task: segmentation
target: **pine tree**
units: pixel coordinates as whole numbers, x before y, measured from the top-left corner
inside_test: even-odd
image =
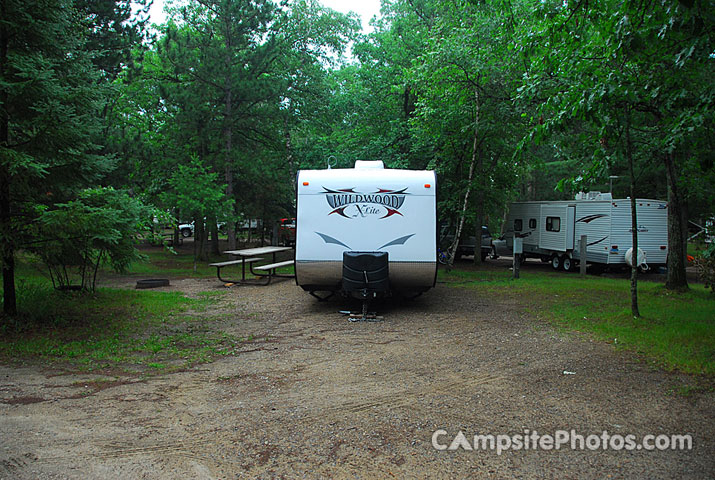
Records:
[[[0,4],[0,243],[3,277],[3,310],[6,315],[16,314],[15,282],[15,254],[18,249],[37,240],[33,233],[33,224],[39,213],[48,206],[71,198],[78,188],[94,181],[111,167],[111,161],[98,154],[99,148],[94,142],[101,124],[98,114],[102,107],[104,91],[100,85],[98,72],[91,56],[84,47],[88,30],[82,27],[81,16],[70,0],[3,0]]]

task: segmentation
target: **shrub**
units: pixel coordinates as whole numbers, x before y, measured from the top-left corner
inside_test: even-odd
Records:
[[[695,257],[694,262],[699,278],[703,281],[706,287],[711,289],[711,292],[715,293],[715,243],[711,243],[707,249],[702,254]]]
[[[104,262],[108,262],[115,271],[124,271],[131,262],[140,258],[135,246],[139,233],[149,228],[146,219],[151,218],[147,208],[137,199],[130,197],[127,193],[109,188],[95,188],[82,191],[76,199],[65,204],[57,204],[53,209],[43,212],[37,225],[39,241],[31,246],[30,250],[37,254],[47,266],[54,286],[60,289],[71,289],[94,290],[99,266]],[[79,277],[79,285],[73,284]]]

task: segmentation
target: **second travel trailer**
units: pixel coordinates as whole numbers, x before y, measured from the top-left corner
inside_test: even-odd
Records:
[[[600,267],[629,265],[633,257],[632,242],[631,199],[612,199],[610,193],[591,192],[579,194],[573,201],[533,201],[512,203],[508,214],[505,235],[508,250],[512,252],[514,236],[521,237],[523,244],[523,258],[539,258],[550,263],[554,269],[572,270],[581,260],[581,237],[586,234],[586,262]],[[665,265],[668,252],[667,202],[653,199],[636,199],[638,242],[639,251],[637,257],[638,266],[644,269]]]

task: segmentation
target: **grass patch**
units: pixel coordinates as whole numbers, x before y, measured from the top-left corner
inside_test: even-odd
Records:
[[[196,262],[196,270],[194,270],[193,254],[179,253],[173,253],[167,250],[159,248],[153,248],[151,249],[145,249],[141,252],[147,257],[147,261],[134,263],[129,268],[126,274],[133,275],[151,275],[174,276],[189,276],[199,278],[215,277],[216,273],[215,267],[210,267],[209,263],[226,260],[227,256],[212,258],[208,261],[200,260]]]
[[[630,289],[628,280],[588,276],[584,278],[559,272],[549,273],[534,273],[522,271],[520,280],[511,280],[511,272],[497,271],[466,271],[455,269],[448,273],[440,271],[440,279],[453,285],[477,290],[486,295],[518,298],[535,314],[562,328],[589,333],[620,348],[637,352],[666,369],[706,375],[715,375],[715,297],[701,285],[691,285],[691,290],[684,293],[671,293],[661,285],[650,282],[639,282],[639,307],[642,318],[633,318],[630,311]]]
[[[228,255],[210,256],[208,260],[200,260],[196,262],[196,271],[194,267],[193,254],[188,248],[176,249],[175,253],[159,247],[146,247],[141,250],[147,261],[132,264],[126,274],[133,275],[162,276],[177,277],[208,278],[216,278],[216,268],[208,265],[212,263],[230,260]],[[237,279],[241,277],[241,265],[235,265],[222,268],[222,276]],[[293,266],[277,268],[277,273],[286,274],[293,273]],[[273,263],[271,255],[266,255],[260,264]],[[256,278],[250,272],[248,264],[245,269],[247,279]],[[278,255],[277,262],[289,258],[284,255]]]
[[[208,264],[229,260],[229,255],[210,255],[208,260],[198,260],[194,266],[193,250],[191,245],[176,248],[172,251],[158,246],[141,245],[140,252],[145,260],[132,263],[124,274],[130,276],[182,278],[216,278],[216,268]],[[49,278],[46,268],[36,256],[28,253],[18,254],[17,279],[43,280]],[[222,275],[229,278],[237,279],[241,277],[241,265],[223,267]],[[106,264],[100,268],[100,277],[108,275],[118,275]],[[277,268],[277,273],[284,274],[293,274],[293,266]],[[272,256],[268,254],[260,264],[273,263]],[[257,278],[251,274],[248,264],[245,270],[247,279]],[[276,261],[281,261],[289,258],[285,253],[277,257]]]
[[[29,277],[18,283],[18,307],[21,315],[11,321],[6,319],[0,325],[0,362],[37,362],[53,366],[95,372],[120,372],[144,375],[182,369],[232,353],[238,345],[250,339],[235,337],[211,328],[212,319],[201,315],[209,305],[216,302],[216,295],[208,292],[195,300],[177,292],[161,292],[141,290],[100,289],[94,294],[56,292],[46,280]]]

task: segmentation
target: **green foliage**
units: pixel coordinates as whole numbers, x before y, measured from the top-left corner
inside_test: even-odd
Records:
[[[711,293],[715,293],[715,243],[711,243],[705,251],[695,257],[694,264],[697,270],[699,278],[703,281],[706,287],[711,289]]]
[[[121,75],[116,84],[121,94],[112,113],[115,126],[110,137],[114,148],[122,152],[122,161],[113,181],[131,188],[184,220],[203,220],[197,213],[200,209],[206,215],[223,215],[230,221],[246,218],[263,218],[268,221],[293,214],[294,180],[298,161],[294,160],[291,135],[319,115],[328,92],[323,81],[326,65],[335,64],[357,25],[354,20],[325,8],[314,1],[297,1],[279,5],[270,2],[246,0],[216,2],[188,2],[171,10],[171,20],[162,27],[162,35],[143,58],[141,76]],[[221,212],[197,206],[193,200],[179,198],[182,193],[191,195],[187,189],[176,190],[176,168],[197,161],[210,172],[221,172],[221,177],[212,175],[217,189],[222,185],[236,212]]]
[[[523,74],[523,67],[509,51],[510,41],[514,34],[514,23],[526,14],[519,3],[507,8],[498,4],[474,4],[446,2],[432,2],[437,14],[424,50],[412,64],[411,75],[418,93],[415,116],[411,121],[413,135],[424,142],[429,140],[436,155],[431,164],[441,176],[441,217],[454,220],[461,212],[462,202],[467,190],[471,189],[468,219],[500,216],[505,204],[514,194],[514,189],[525,170],[520,158],[514,159],[513,148],[524,129],[522,117],[512,102],[516,88]],[[473,165],[474,170],[470,186],[468,172]],[[510,21],[505,21],[506,14],[511,16]]]
[[[604,182],[608,175],[625,172],[626,128],[633,136],[632,143],[637,145],[634,154],[637,173],[645,194],[665,198],[662,164],[663,155],[675,152],[678,162],[691,168],[703,164],[689,160],[712,129],[713,111],[713,95],[710,87],[713,71],[710,35],[705,25],[712,24],[712,16],[704,1],[691,6],[664,1],[648,3],[601,1],[570,4],[542,3],[534,13],[533,29],[524,30],[518,41],[523,59],[529,64],[524,84],[520,89],[520,99],[525,107],[539,103],[539,121],[532,125],[529,139],[542,143],[557,143],[559,157],[580,159],[581,167],[571,178],[577,189]],[[693,187],[710,176],[705,168],[686,177]],[[648,177],[656,171],[659,177]]]
[[[16,250],[37,240],[35,222],[46,206],[71,200],[77,190],[98,181],[113,165],[113,159],[101,150],[102,112],[106,105],[106,86],[93,62],[96,57],[86,49],[89,33],[83,18],[70,0],[5,0],[0,5],[0,252],[2,258],[5,314],[15,314],[14,255]]]
[[[145,38],[145,30],[148,20],[148,12],[153,0],[73,0],[72,4],[81,17],[81,24],[87,35],[86,49],[93,52],[92,60],[97,69],[101,71],[105,80],[111,82],[123,71],[133,66],[132,50],[138,47],[143,49],[142,42]]]
[[[37,223],[36,242],[29,246],[29,250],[35,252],[43,261],[49,270],[53,283],[57,288],[68,289],[73,283],[72,272],[73,266],[79,278],[79,285],[81,289],[94,291],[97,271],[102,262],[106,261],[116,271],[124,271],[130,263],[140,258],[135,246],[138,234],[148,229],[147,219],[151,218],[151,213],[142,203],[124,193],[110,188],[98,188],[81,191],[76,199],[43,212]]]
[[[33,220],[37,205],[56,203],[71,198],[77,185],[96,180],[111,167],[111,161],[99,154],[99,147],[95,142],[101,123],[98,119],[105,92],[97,86],[98,72],[93,68],[91,56],[84,52],[85,41],[78,27],[79,17],[65,0],[37,2],[4,1],[2,35],[7,47],[0,54],[3,67],[0,82],[3,110],[0,120],[0,175],[0,183],[11,192],[10,198],[2,200],[11,202],[12,218],[2,218],[2,245],[21,245],[26,228]]]
[[[202,219],[209,214],[223,219],[231,207],[232,200],[226,199],[224,185],[218,181],[218,174],[210,172],[195,156],[188,164],[178,164],[167,182],[170,189],[159,196],[163,204],[172,205],[180,211],[192,218]]]

